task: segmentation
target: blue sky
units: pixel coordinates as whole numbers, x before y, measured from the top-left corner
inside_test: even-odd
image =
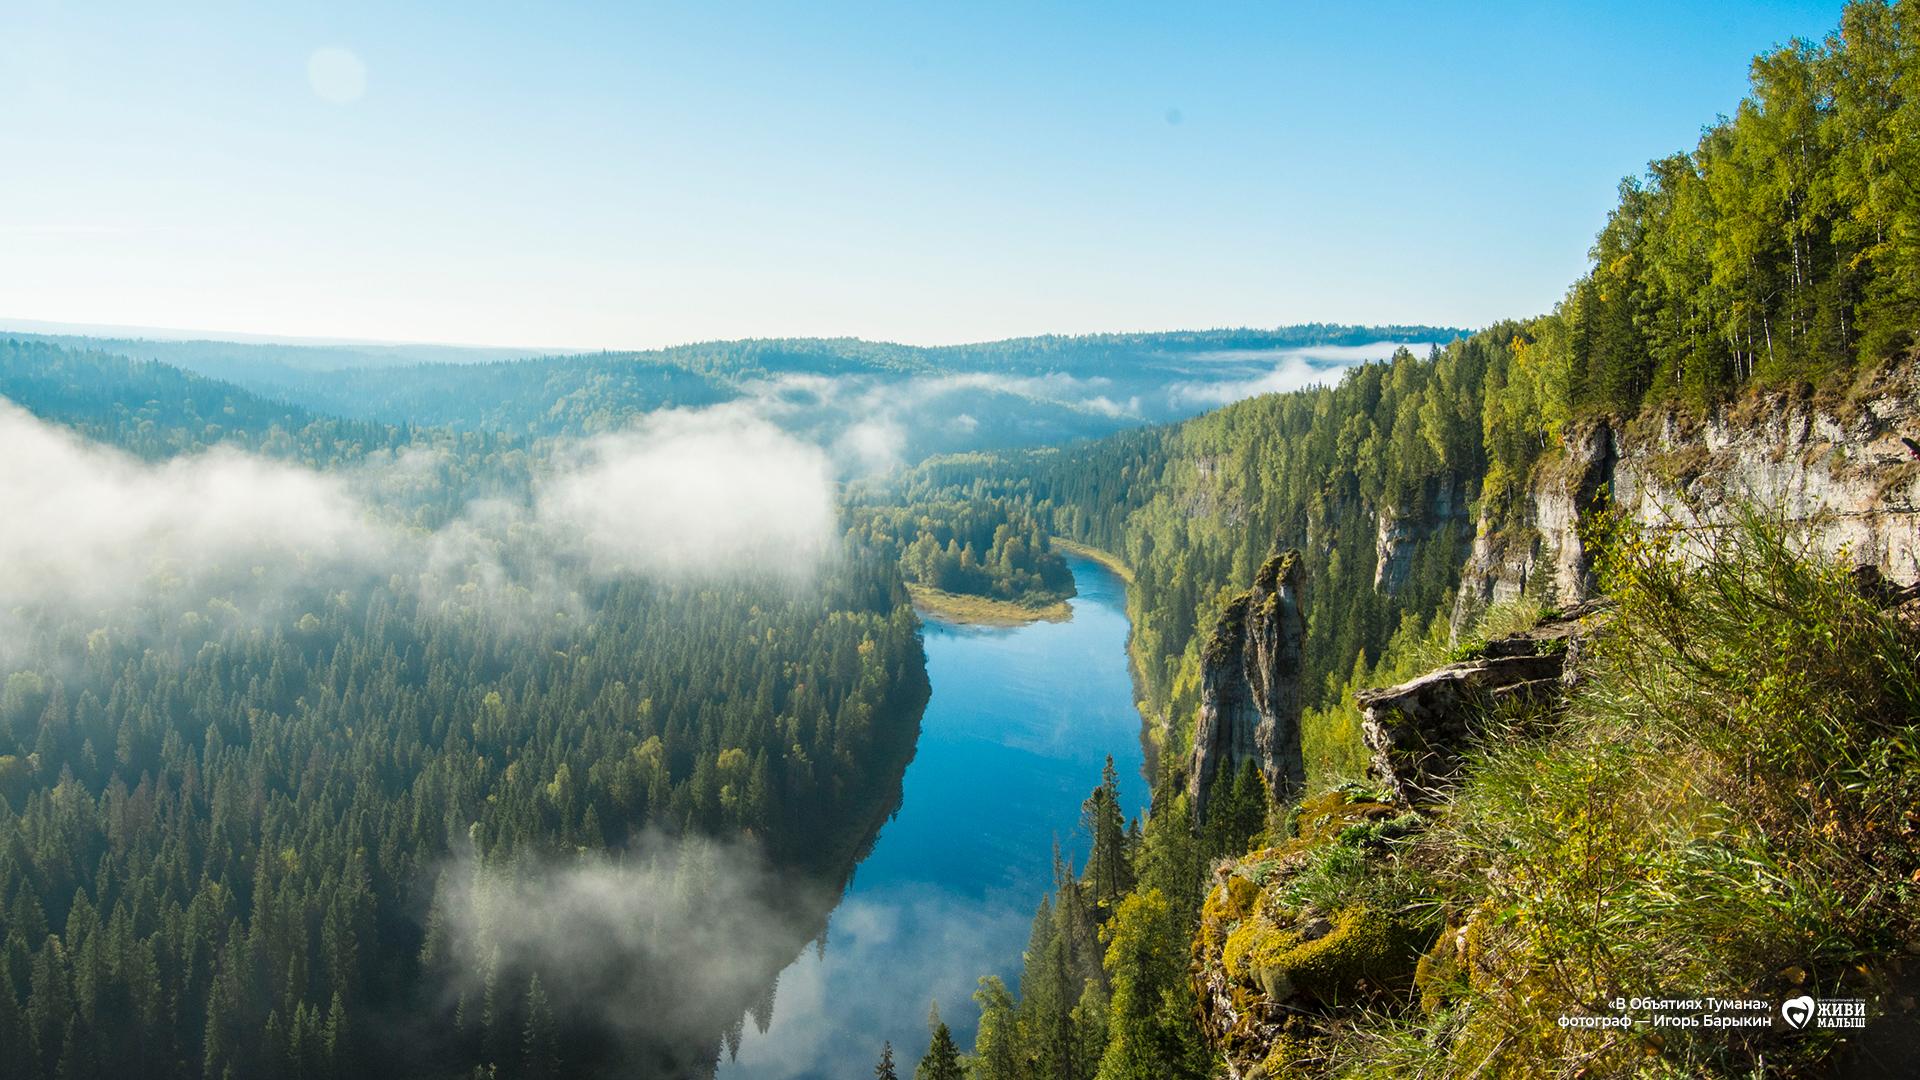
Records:
[[[1577,273],[1621,176],[1695,140],[1700,126],[1738,102],[1751,54],[1792,37],[1825,35],[1841,8],[1831,2],[1339,4],[376,4],[0,2],[0,318],[422,341],[615,349],[744,336],[842,334],[931,344],[1026,334],[1336,321],[1477,324],[1547,309]]]

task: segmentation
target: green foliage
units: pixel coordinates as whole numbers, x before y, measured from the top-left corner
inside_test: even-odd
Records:
[[[1186,940],[1170,904],[1157,888],[1131,892],[1119,907],[1106,934],[1107,946],[1104,964],[1112,979],[1107,1034],[1097,1073],[1098,1080],[1162,1080],[1169,1077],[1206,1075],[1207,1059],[1191,1018],[1191,991],[1186,985]]]
[[[1618,204],[1594,244],[1592,271],[1572,288],[1535,347],[1547,355],[1547,374],[1567,381],[1565,398],[1575,409],[1631,415],[1648,399],[1717,403],[1743,383],[1816,384],[1894,355],[1910,343],[1920,314],[1920,197],[1908,179],[1920,171],[1920,6],[1859,0],[1846,6],[1839,30],[1820,43],[1796,41],[1754,59],[1750,94],[1732,115],[1705,129],[1695,150],[1651,163],[1644,179],[1623,182]]]
[[[1117,776],[1112,756],[1108,755],[1103,771],[1103,783],[1084,801],[1082,809],[1082,825],[1093,841],[1082,879],[1088,890],[1091,903],[1105,916],[1134,885],[1134,874],[1129,851],[1129,840],[1121,807]]]
[[[929,1017],[931,1037],[928,1051],[921,1060],[915,1071],[915,1080],[964,1080],[959,1051],[948,1026],[940,1019],[936,1008]]]
[[[998,976],[982,976],[973,998],[980,1011],[973,1051],[967,1062],[973,1080],[1020,1080],[1024,1075],[1022,1053],[1022,1034],[1018,1024],[1015,999]]]
[[[612,1053],[614,1034],[555,1006],[555,983],[507,968],[471,1000],[452,1000],[431,976],[447,945],[424,902],[456,850],[493,866],[620,847],[644,831],[751,838],[784,869],[839,875],[896,788],[926,689],[917,625],[890,554],[852,545],[805,591],[749,581],[681,583],[625,578],[583,588],[577,605],[514,612],[429,598],[413,580],[355,573],[287,583],[276,605],[244,614],[222,596],[161,591],[95,623],[41,611],[16,611],[0,686],[0,1024],[15,1075],[291,1075],[312,1077],[453,1074],[480,1067],[525,1076],[587,1072]],[[526,452],[495,438],[406,431],[315,418],[161,366],[0,342],[0,389],[33,411],[154,457],[231,444],[329,467],[416,447],[444,450],[439,470],[511,493]],[[403,502],[395,513],[412,521],[450,512],[441,504]]]
[[[1185,792],[1177,790],[1165,796],[1158,812],[1149,815],[1144,825],[1137,858],[1138,888],[1158,890],[1171,906],[1183,925],[1190,924],[1197,911],[1209,863],[1194,823],[1194,816]]]
[[[1221,770],[1216,774],[1207,804],[1208,812],[1202,826],[1201,847],[1209,859],[1242,854],[1266,829],[1271,795],[1257,761],[1249,756],[1238,770]]]
[[[1421,1020],[1368,1017],[1344,1029],[1338,1058],[1360,1076],[1382,1061],[1410,1071],[1527,1075],[1576,1067],[1625,1074],[1651,1061],[1664,1074],[1740,1076],[1759,1069],[1814,1070],[1836,1050],[1832,1032],[1786,1039],[1762,1029],[1569,1032],[1556,1021],[1615,996],[1681,990],[1777,1000],[1794,995],[1877,997],[1894,992],[1892,957],[1916,934],[1916,837],[1911,813],[1920,789],[1920,633],[1909,615],[1883,612],[1841,565],[1812,553],[1784,525],[1753,515],[1706,541],[1620,526],[1607,545],[1606,581],[1619,607],[1566,717],[1545,734],[1496,734],[1436,829],[1409,841],[1431,878],[1352,879],[1350,856],[1331,855],[1296,887],[1329,898],[1404,887],[1433,894],[1453,923],[1421,965]],[[1373,838],[1344,833],[1336,850]]]
[[[1171,811],[1153,815],[1145,832],[1120,828],[1116,776],[1109,761],[1101,784],[1085,801],[1083,823],[1094,841],[1085,871],[1078,876],[1056,852],[1055,891],[1041,902],[1025,952],[1017,1000],[997,978],[983,978],[974,997],[982,1015],[969,1065],[976,1080],[1010,1078],[1204,1077],[1209,1065],[1194,1019],[1193,991],[1185,976],[1187,933],[1205,867],[1200,836],[1193,830],[1184,795],[1172,794]]]
[[[1063,558],[1052,550],[1049,535],[1023,505],[1004,499],[986,499],[967,502],[943,501],[906,506],[858,505],[851,511],[851,532],[864,544],[895,553],[905,580],[945,592],[980,596],[1038,607],[1073,596],[1074,582]]]

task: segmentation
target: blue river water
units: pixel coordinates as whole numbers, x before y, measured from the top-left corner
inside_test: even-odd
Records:
[[[749,1023],[735,1060],[721,1062],[722,1080],[869,1076],[885,1040],[893,1042],[901,1074],[907,1076],[928,1042],[928,1011],[935,1001],[963,1047],[969,1045],[978,1013],[970,997],[981,974],[1000,974],[1013,987],[1035,907],[1050,885],[1055,840],[1078,861],[1088,845],[1079,823],[1081,802],[1100,781],[1105,756],[1113,755],[1128,815],[1142,814],[1149,794],[1141,775],[1142,749],[1127,660],[1124,582],[1092,559],[1070,558],[1078,591],[1071,621],[1004,628],[957,626],[928,619],[923,633],[931,690],[914,759],[904,773],[902,806],[886,824],[830,920],[824,949],[808,948],[780,977],[769,1027],[763,1034]]]

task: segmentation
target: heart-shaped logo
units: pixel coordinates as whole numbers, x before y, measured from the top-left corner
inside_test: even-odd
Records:
[[[1804,1029],[1811,1021],[1815,1012],[1815,1000],[1812,996],[1804,995],[1784,1001],[1781,1007],[1781,1013],[1786,1022],[1794,1029]]]

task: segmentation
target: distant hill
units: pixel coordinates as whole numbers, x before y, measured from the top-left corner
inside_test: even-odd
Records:
[[[260,342],[16,333],[7,337],[164,363],[232,383],[257,394],[336,416],[399,425],[428,425],[536,437],[612,430],[651,410],[741,402],[837,451],[848,471],[858,473],[939,453],[1058,443],[1187,417],[1235,399],[1331,380],[1355,362],[1386,357],[1402,346],[1423,353],[1466,332],[1448,327],[1306,325],[1277,328],[1034,337],[956,346],[924,347],[850,339],[760,339],[692,344],[655,350],[544,356],[446,346]]]

